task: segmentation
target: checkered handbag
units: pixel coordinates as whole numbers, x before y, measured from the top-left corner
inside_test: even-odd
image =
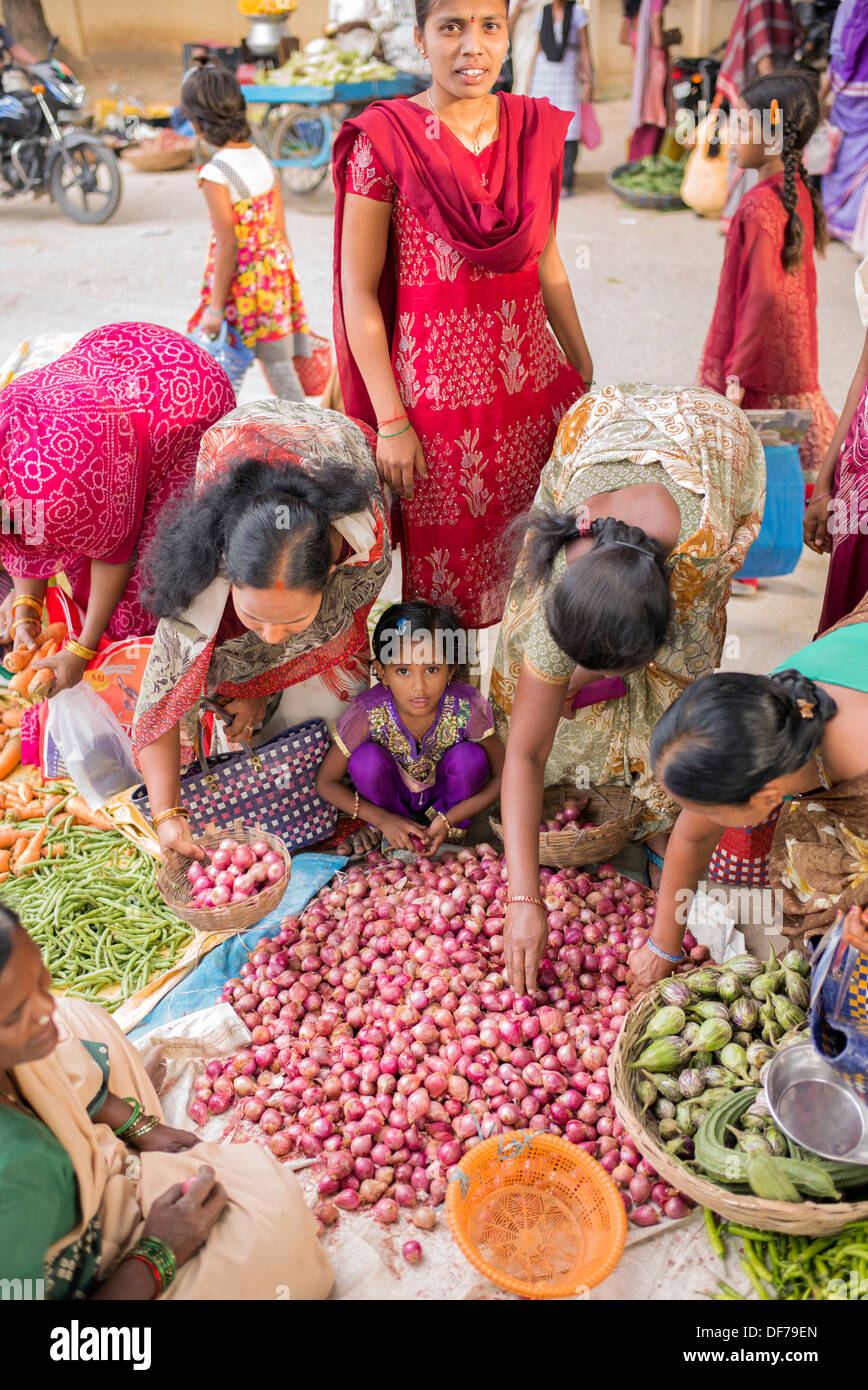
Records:
[[[868,1104],[868,955],[847,944],[842,938],[842,918],[822,940],[812,959],[812,991],[810,1025],[812,1042],[828,1063],[843,1075]]]
[[[339,811],[316,794],[315,781],[321,763],[331,744],[328,729],[323,719],[313,719],[283,731],[255,749],[246,744],[244,752],[223,754],[206,760],[199,726],[197,741],[198,761],[181,778],[182,801],[190,812],[192,829],[200,831],[210,824],[230,828],[238,818],[279,835],[289,851],[297,851],[323,841],[333,834],[338,821]],[[146,788],[142,785],[133,792],[132,801],[147,819],[151,815]]]

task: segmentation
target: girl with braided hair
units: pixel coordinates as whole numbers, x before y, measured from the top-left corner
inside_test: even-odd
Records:
[[[820,111],[815,79],[804,72],[775,72],[744,87],[735,118],[738,131],[737,158],[739,168],[757,170],[759,182],[742,200],[729,230],[717,299],[700,366],[699,381],[749,409],[796,409],[813,411],[813,418],[800,447],[806,494],[809,498],[838,421],[819,387],[816,313],[817,289],[814,250],[825,251],[827,236],[821,198],[807,179],[802,154],[819,121]]]
[[[738,672],[715,673],[695,682],[664,714],[651,735],[650,751],[655,777],[682,808],[668,842],[650,941],[629,956],[627,984],[635,996],[671,972],[681,952],[686,916],[684,890],[696,891],[722,833],[777,817],[767,865],[769,886],[779,895],[783,933],[806,942],[828,931],[839,915],[868,905],[868,756],[864,736],[868,715],[868,598],[825,635],[794,654],[768,677]]]

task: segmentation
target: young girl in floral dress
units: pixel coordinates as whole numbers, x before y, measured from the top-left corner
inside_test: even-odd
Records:
[[[205,335],[217,336],[224,319],[236,329],[245,346],[254,350],[273,393],[284,400],[304,401],[304,393],[294,366],[294,358],[311,355],[311,342],[307,320],[287,238],[280,184],[267,157],[252,143],[243,94],[235,76],[220,67],[207,67],[190,74],[182,88],[182,104],[197,133],[216,151],[198,173],[211,216],[212,232],[200,303],[188,323],[188,332],[200,326]]]

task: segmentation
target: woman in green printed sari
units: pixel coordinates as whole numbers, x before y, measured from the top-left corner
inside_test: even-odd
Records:
[[[868,903],[868,607],[868,595],[857,609],[817,640],[793,655],[769,677],[732,672],[718,673],[696,683],[659,721],[650,743],[654,769],[662,785],[682,806],[667,848],[650,944],[630,955],[628,985],[638,995],[672,971],[671,958],[680,955],[685,924],[677,909],[679,892],[696,889],[723,829],[756,825],[780,808],[768,861],[769,886],[780,895],[784,934],[807,941],[825,933],[841,912],[852,913]]]
[[[690,682],[716,669],[722,653],[731,583],[760,527],[766,473],[762,445],[741,410],[711,390],[633,386],[605,386],[586,395],[563,417],[551,459],[543,471],[528,532],[504,615],[490,690],[498,734],[508,740],[502,794],[505,847],[511,894],[504,935],[507,971],[514,990],[533,989],[547,933],[546,914],[539,898],[538,828],[544,787],[559,783],[627,785],[643,805],[637,836],[658,857],[678,810],[653,777],[648,749],[651,732],[663,712]]]

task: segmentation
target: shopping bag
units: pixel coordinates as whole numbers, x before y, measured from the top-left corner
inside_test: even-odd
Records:
[[[308,355],[294,355],[294,365],[305,395],[312,396],[321,395],[327,388],[332,371],[333,363],[332,349],[329,340],[311,331],[308,335],[312,352]]]
[[[127,734],[106,704],[82,681],[74,687],[61,691],[49,701],[45,732],[61,754],[67,773],[91,809],[96,811],[109,800],[137,783],[138,775],[132,761],[130,741]]]
[[[602,135],[593,104],[589,101],[582,101],[581,106],[580,139],[582,144],[590,151],[595,150],[601,144]]]
[[[810,1014],[811,1039],[816,1050],[868,1101],[868,956],[843,940],[843,915],[821,941],[812,959],[812,992]]]
[[[697,125],[695,147],[688,158],[681,193],[682,201],[703,217],[718,218],[722,215],[726,202],[729,161],[726,156],[726,148],[721,140],[713,140],[711,136],[720,134],[721,121],[717,112],[713,111]]]
[[[244,345],[238,333],[223,319],[219,333],[215,338],[209,337],[199,328],[189,335],[192,340],[218,363],[225,371],[235,392],[239,390],[245,376],[254,359],[254,351]]]
[[[805,147],[803,160],[808,176],[821,176],[831,173],[835,166],[843,135],[842,131],[825,119],[819,125]]]

